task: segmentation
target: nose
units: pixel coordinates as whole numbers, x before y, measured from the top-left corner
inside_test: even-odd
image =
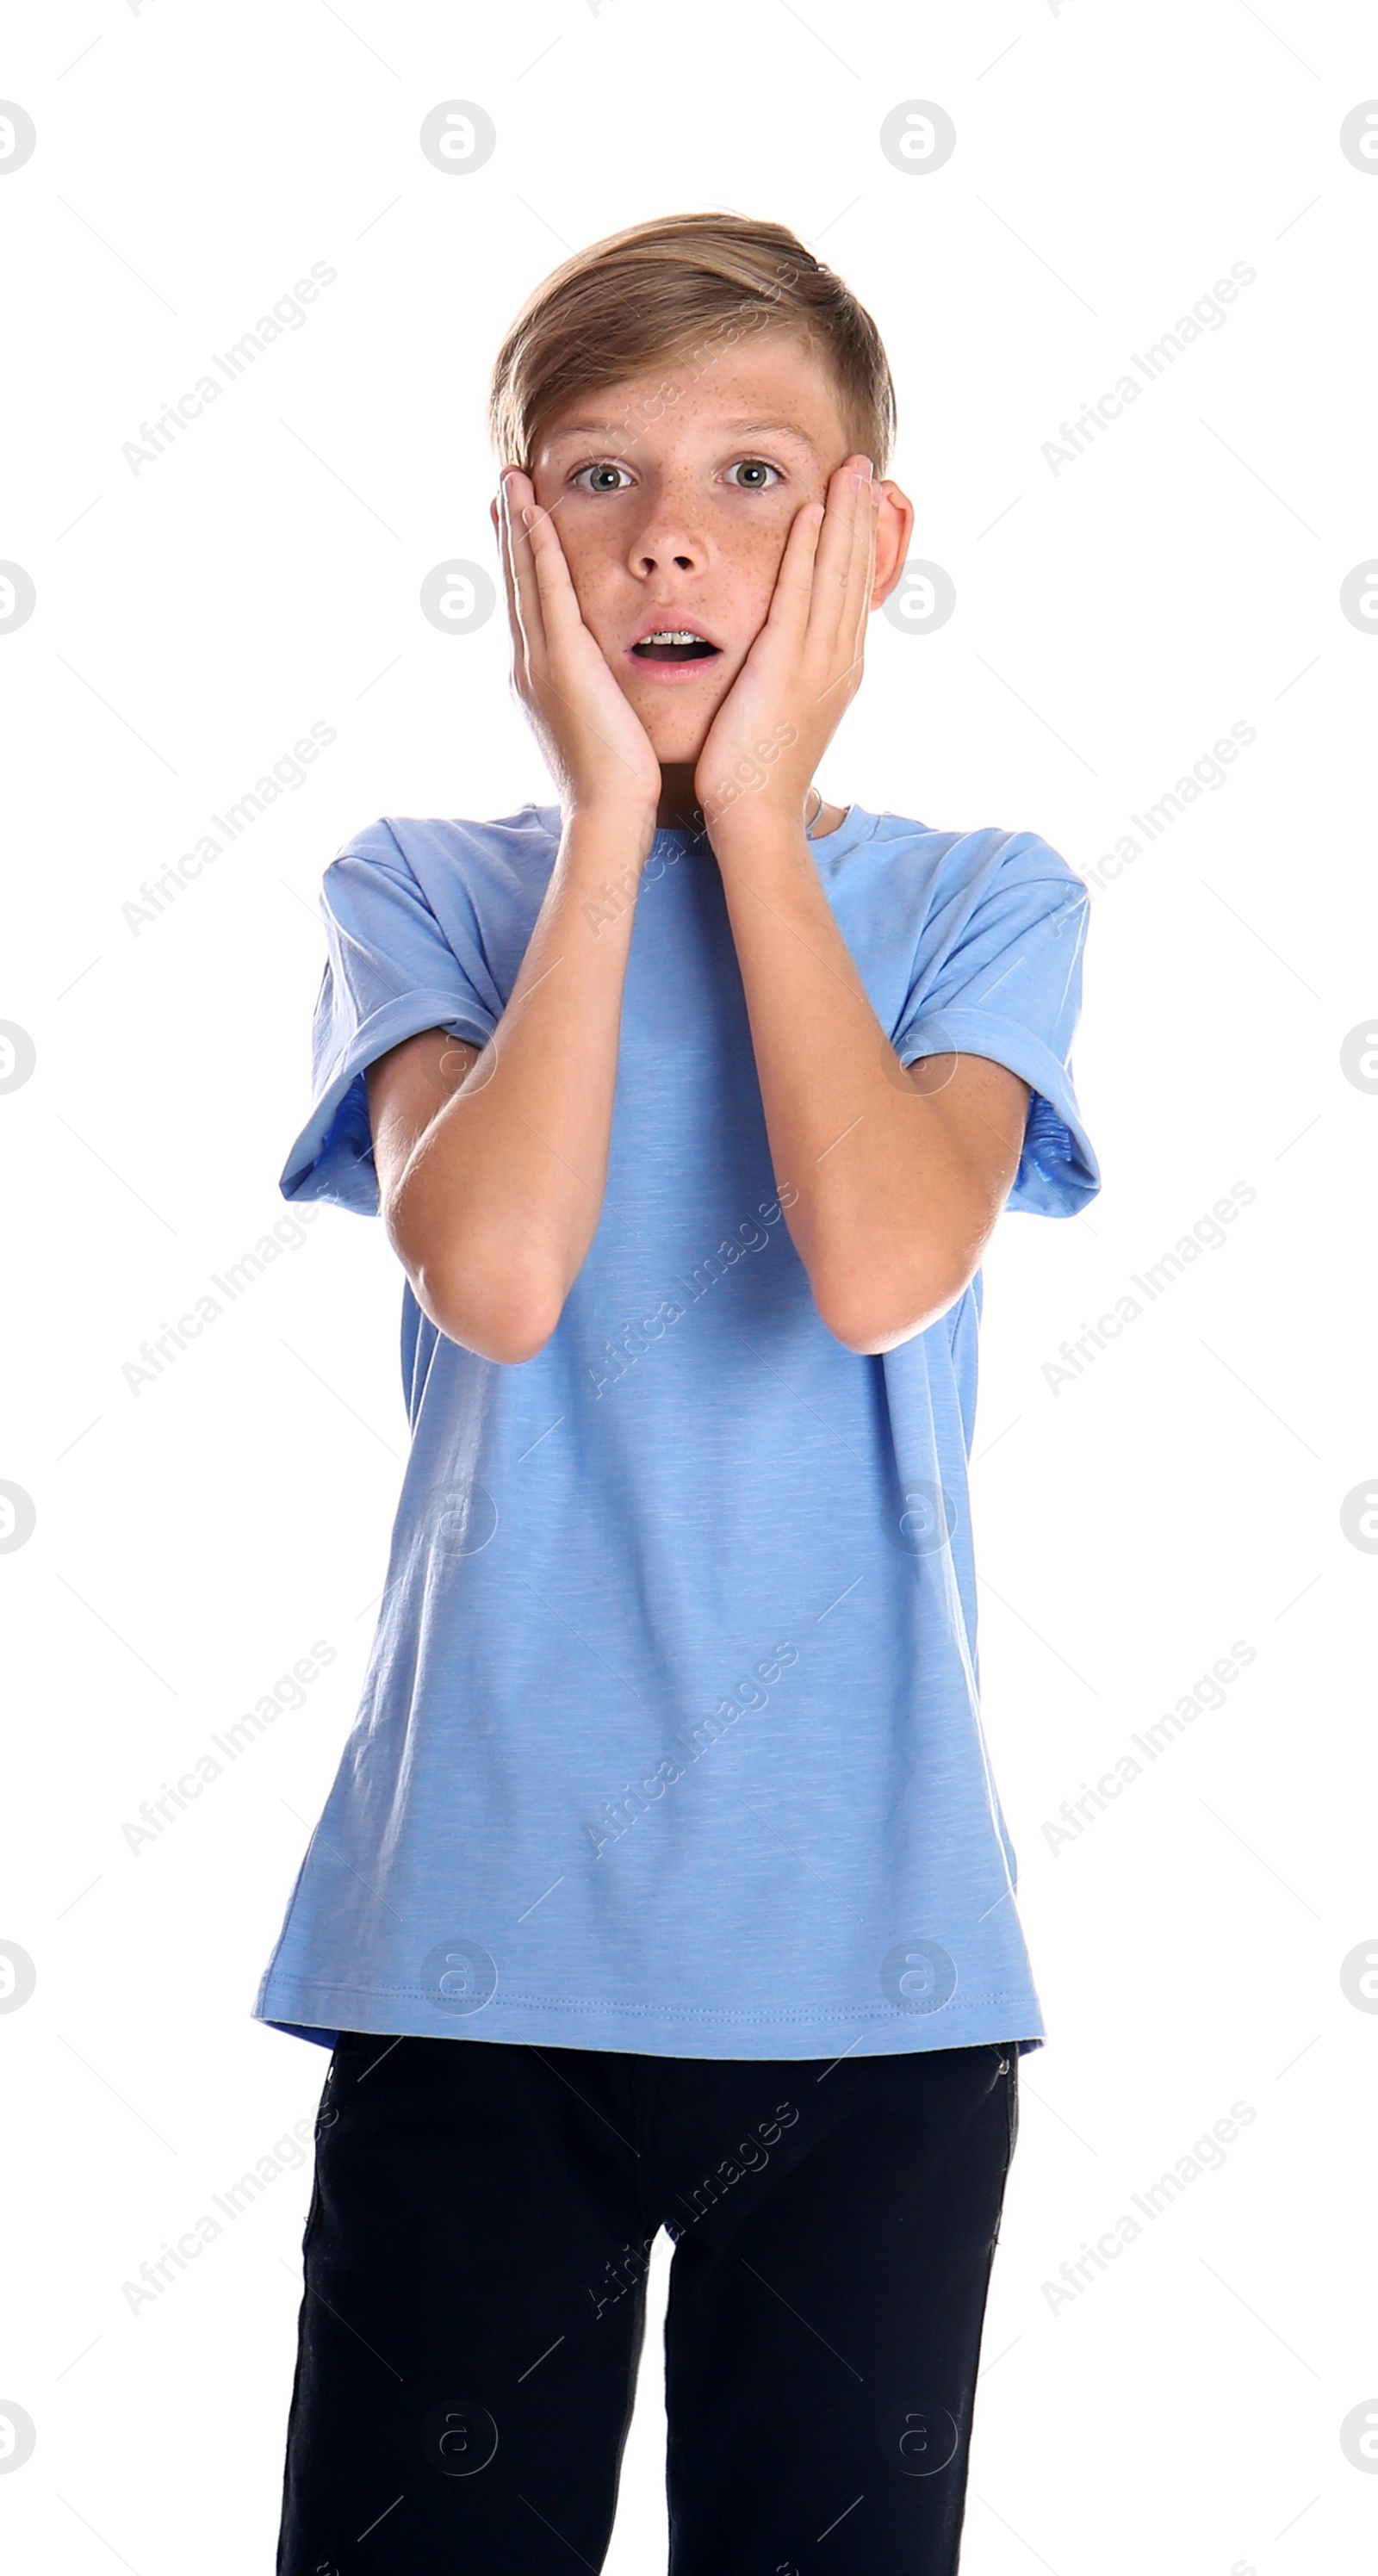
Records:
[[[642,580],[669,566],[681,573],[692,573],[705,565],[708,550],[698,524],[698,516],[689,492],[666,485],[648,497],[645,513],[634,534],[629,551],[629,565]]]

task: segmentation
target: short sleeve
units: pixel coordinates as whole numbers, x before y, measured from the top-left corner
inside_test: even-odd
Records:
[[[936,936],[923,941],[894,1047],[902,1062],[952,1050],[999,1061],[1030,1084],[1031,1094],[1021,1160],[1006,1206],[1062,1218],[1077,1213],[1101,1187],[1100,1167],[1082,1121],[1074,1087],[1070,1049],[1080,1010],[1081,962],[1091,904],[1085,885],[1053,850],[1033,835],[1006,838],[993,857],[983,851],[973,882],[950,887],[936,911]]]
[[[471,956],[461,957],[447,938],[391,829],[383,820],[357,836],[326,869],[320,897],[329,951],[312,1027],[313,1107],[287,1158],[278,1186],[286,1199],[327,1199],[365,1214],[378,1214],[379,1196],[363,1069],[407,1038],[433,1026],[481,1047],[492,1035],[501,1007],[475,939]]]

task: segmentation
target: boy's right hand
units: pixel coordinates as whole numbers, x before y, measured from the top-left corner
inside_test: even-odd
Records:
[[[652,831],[662,789],[661,768],[649,738],[583,619],[569,569],[551,514],[537,507],[531,478],[515,467],[504,474],[497,515],[513,642],[512,686],[527,714],[556,783],[566,821],[574,813],[625,816],[643,830]],[[524,525],[523,510],[531,511],[531,526]]]

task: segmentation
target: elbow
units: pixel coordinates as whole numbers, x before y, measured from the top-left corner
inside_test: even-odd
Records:
[[[488,1281],[476,1266],[466,1264],[461,1271],[435,1261],[403,1259],[410,1285],[421,1311],[439,1332],[479,1357],[506,1366],[518,1366],[537,1356],[552,1338],[563,1311],[564,1297],[547,1284],[498,1276]]]
[[[513,1263],[510,1244],[497,1253],[481,1242],[436,1239],[437,1228],[416,1223],[414,1214],[395,1198],[382,1209],[388,1236],[421,1311],[437,1330],[473,1355],[506,1366],[518,1366],[537,1356],[552,1337],[560,1321],[567,1290],[540,1262]]]
[[[825,1326],[847,1351],[857,1356],[881,1356],[899,1347],[939,1322],[956,1304],[969,1283],[970,1274],[953,1271],[916,1273],[911,1270],[889,1278],[875,1276],[814,1283],[815,1305]]]
[[[440,1332],[477,1356],[504,1366],[520,1366],[539,1355],[551,1339],[560,1320],[561,1304],[512,1288],[476,1294],[471,1280],[450,1288],[432,1280],[412,1281],[418,1303]]]

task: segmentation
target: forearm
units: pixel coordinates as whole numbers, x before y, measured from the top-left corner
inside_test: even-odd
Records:
[[[490,1043],[412,1149],[386,1207],[389,1233],[426,1309],[453,1337],[491,1356],[520,1360],[548,1340],[598,1225],[605,1188],[627,959],[640,872],[654,839],[655,819],[589,813],[566,823],[546,894],[506,1008]]]
[[[877,1018],[837,925],[802,828],[750,811],[714,836],[742,976],[775,1177],[794,1191],[785,1217],[824,1321],[851,1349],[891,1348],[946,1312],[970,1276],[1019,1156],[1012,1150],[997,1199],[973,1172],[961,1125],[951,1118],[941,1088],[922,1091],[901,1066]]]

